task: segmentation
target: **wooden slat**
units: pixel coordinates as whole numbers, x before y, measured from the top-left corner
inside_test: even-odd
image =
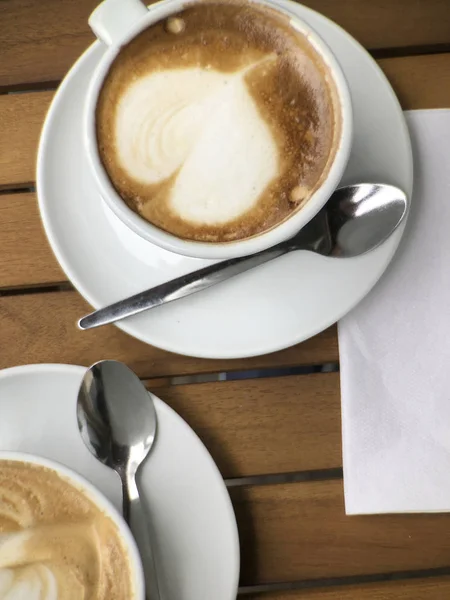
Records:
[[[333,468],[341,465],[341,448],[339,378],[338,373],[329,373],[210,383],[183,385],[155,389],[155,393],[175,409],[194,429],[209,449],[225,479],[260,474],[280,473]]]
[[[379,60],[379,63],[399,97],[402,106],[405,110],[425,108],[450,108],[450,53],[422,56]],[[450,14],[450,4],[447,4],[449,16]]]
[[[2,37],[0,71],[0,86],[5,86],[36,82],[59,80],[89,44],[95,39],[87,24],[88,17],[97,4],[97,0],[43,0],[39,2],[32,0],[3,0],[0,4],[0,21],[2,25]]]
[[[415,579],[360,585],[354,585],[342,587],[338,586],[327,589],[320,589],[300,590],[282,593],[249,594],[241,597],[242,600],[445,600],[450,598],[450,577],[433,577],[424,579]]]
[[[54,257],[46,238],[40,219],[35,194],[14,194],[0,196],[0,238],[1,244],[0,267],[0,289],[26,285],[37,285],[65,281],[66,277]]]
[[[344,28],[368,49],[416,47],[421,46],[450,43],[450,12],[447,0],[396,0],[348,0],[344,1],[328,0],[307,0],[303,3],[326,15]]]
[[[87,303],[74,291],[65,292],[37,293],[0,297],[0,327],[2,343],[13,340],[8,346],[8,352],[0,352],[0,368],[29,363],[52,362],[88,365],[100,359],[113,358],[127,362],[141,377],[171,376],[207,372],[215,372],[227,370],[264,368],[278,366],[313,364],[336,361],[338,355],[336,329],[332,328],[298,346],[276,353],[250,359],[232,360],[206,360],[172,354],[149,346],[130,337],[113,326],[82,332],[77,329],[76,321],[89,310]]]
[[[385,515],[381,516],[347,517],[344,513],[342,481],[333,480],[266,486],[258,486],[230,489],[237,516],[243,553],[242,560],[242,584],[247,585],[280,581],[289,581],[398,572],[446,567],[450,565],[450,514]]]
[[[53,92],[36,92],[25,94],[16,94],[0,96],[0,187],[8,186],[13,187],[35,181],[35,167],[37,147],[41,129]],[[0,50],[0,57],[2,56],[2,50]]]
[[[53,94],[49,91],[0,96],[0,187],[15,186],[35,180],[35,155],[42,122]],[[450,53],[391,59],[382,59],[379,63],[392,83],[405,109],[450,107]]]
[[[2,25],[2,59],[0,63],[0,86],[59,80],[82,52],[94,39],[87,25],[88,16],[97,3],[96,0],[45,0],[37,4],[29,0],[4,0],[0,5],[0,21]],[[447,0],[395,0],[339,0],[305,0],[305,4],[331,18],[345,28],[369,49],[414,47],[450,43],[450,13]]]

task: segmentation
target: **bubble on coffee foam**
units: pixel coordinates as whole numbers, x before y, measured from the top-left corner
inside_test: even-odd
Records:
[[[166,21],[165,28],[168,33],[175,34],[181,34],[184,30],[186,25],[184,19],[177,17],[169,17]]]
[[[132,83],[121,98],[116,111],[116,145],[122,168],[134,179],[145,184],[157,184],[173,176],[174,180],[170,195],[170,204],[174,212],[184,220],[201,224],[223,224],[239,217],[254,206],[259,196],[278,173],[279,163],[278,148],[268,125],[260,114],[244,80],[244,74],[262,62],[277,59],[270,55],[258,63],[252,64],[235,73],[223,73],[216,70],[196,67],[153,72]]]
[[[296,205],[300,205],[310,196],[311,190],[307,186],[301,185],[296,185],[291,191],[289,197],[290,202]]]

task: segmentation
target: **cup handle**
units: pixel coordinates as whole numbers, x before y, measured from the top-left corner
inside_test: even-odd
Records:
[[[89,18],[89,25],[98,39],[109,46],[119,43],[129,29],[144,16],[148,13],[148,7],[140,0],[104,0],[92,13]]]

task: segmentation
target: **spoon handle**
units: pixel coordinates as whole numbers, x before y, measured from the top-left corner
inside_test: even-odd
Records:
[[[152,548],[148,523],[148,518],[145,510],[141,502],[135,479],[135,477],[129,474],[124,474],[122,478],[123,498],[123,515],[125,520],[129,526],[137,544],[143,564],[146,593],[147,600],[161,600],[158,581],[155,558]]]
[[[203,290],[278,257],[293,249],[288,243],[282,243],[253,255],[235,258],[216,263],[177,278],[120,301],[98,310],[82,318],[79,322],[79,327],[84,330],[112,323],[121,319],[138,314],[149,309],[184,297]]]

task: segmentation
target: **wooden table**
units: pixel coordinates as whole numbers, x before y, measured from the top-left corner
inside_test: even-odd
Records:
[[[345,517],[343,506],[338,358],[338,346],[335,327],[302,344],[272,355],[243,360],[204,360],[174,355],[140,343],[113,327],[87,332],[77,331],[75,321],[89,308],[66,279],[49,249],[39,218],[34,189],[36,147],[43,120],[58,83],[83,50],[93,41],[86,21],[97,0],[0,0],[0,368],[29,363],[61,362],[85,365],[106,357],[125,361],[194,428],[211,452],[229,486],[239,525],[242,551],[241,593],[254,600],[404,600],[409,599],[444,600],[450,597],[450,515]],[[371,51],[394,86],[405,109],[450,107],[450,0],[310,0],[305,3],[337,21]],[[217,372],[244,372],[243,379],[217,382]],[[263,376],[255,379],[253,369],[258,369]],[[319,366],[329,365],[328,373]]]

